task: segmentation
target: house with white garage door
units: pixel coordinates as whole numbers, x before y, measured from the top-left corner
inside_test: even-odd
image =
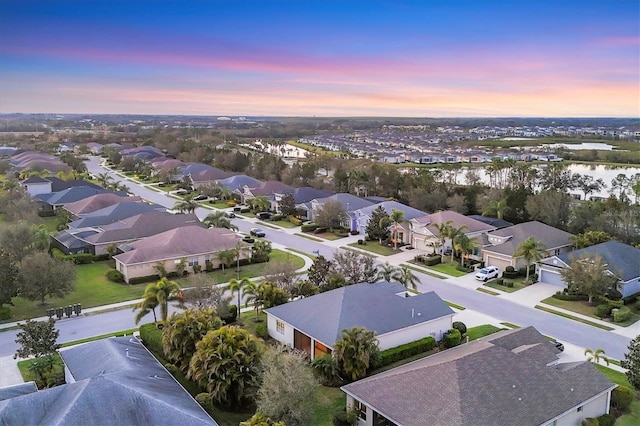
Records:
[[[619,279],[617,290],[625,297],[631,296],[640,292],[640,249],[617,241],[609,241],[603,243],[566,253],[549,257],[540,261],[538,266],[540,275],[540,281],[547,283],[566,287],[567,284],[563,281],[560,272],[562,269],[570,266],[573,260],[586,256],[600,256],[605,264],[607,265],[607,269]]]
[[[558,255],[570,251],[573,243],[571,239],[572,234],[537,221],[532,221],[523,223],[489,232],[483,236],[486,240],[482,249],[482,257],[486,265],[491,265],[496,266],[503,272],[508,265],[517,268],[526,266],[526,262],[523,258],[514,256],[518,246],[529,237],[533,237],[542,243],[546,248],[548,255]]]

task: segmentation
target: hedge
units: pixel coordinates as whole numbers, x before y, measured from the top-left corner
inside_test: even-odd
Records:
[[[51,253],[54,257],[60,260],[67,260],[72,261],[76,264],[88,264],[93,262],[95,256],[89,253],[83,253],[71,255],[66,255],[60,250],[56,248],[52,248]]]
[[[461,272],[468,273],[475,271],[473,267],[468,267],[460,265],[457,265],[455,269]]]
[[[105,275],[108,280],[117,283],[124,283],[124,276],[121,272],[114,269],[112,269],[107,271]]]
[[[445,348],[451,348],[460,345],[460,344],[462,340],[462,336],[459,330],[455,329],[451,329],[445,336],[443,340]]]
[[[130,278],[128,284],[132,285],[149,282],[155,281],[159,281],[160,280],[160,276],[156,274],[154,275]]]
[[[153,352],[159,354],[163,354],[162,336],[162,332],[155,323],[149,323],[141,325],[139,330],[141,339],[146,347]]]
[[[509,278],[513,279],[519,277],[519,275],[520,275],[518,271],[509,271],[505,270],[502,274],[502,277],[505,278]]]
[[[612,308],[609,304],[602,304],[595,307],[595,315],[599,317],[600,318],[605,318],[609,316],[611,312]]]
[[[629,319],[631,315],[631,311],[627,306],[623,306],[623,307],[612,310],[613,320],[614,324],[615,323],[623,322]]]
[[[0,321],[9,320],[11,317],[11,309],[8,307],[0,307]]]
[[[571,294],[558,291],[551,297],[558,299],[558,300],[573,301],[586,301],[589,299],[588,295],[580,294]]]
[[[288,218],[289,222],[290,222],[297,226],[301,226],[303,221],[293,216],[289,216]]]
[[[634,398],[634,393],[632,389],[624,385],[620,385],[614,389],[611,394],[611,405],[620,410],[624,412],[628,410],[630,405]]]
[[[426,257],[425,262],[424,260],[425,265],[429,266],[433,266],[441,263],[442,258],[438,255],[439,256],[430,256]]]
[[[597,418],[599,423],[599,426],[614,426],[615,422],[616,422],[616,418],[614,415],[610,414],[603,414]]]
[[[313,232],[316,234],[318,234],[322,233],[327,232],[327,228],[325,227],[316,227]]]
[[[375,368],[382,367],[418,354],[432,350],[436,344],[436,340],[430,336],[419,340],[384,350],[379,352],[378,356],[374,363]]]
[[[286,215],[282,214],[274,214],[276,215],[272,215],[269,220],[272,221],[280,221],[285,219]]]
[[[313,232],[318,226],[318,225],[311,223],[309,224],[305,224],[301,225],[301,231],[304,232]]]

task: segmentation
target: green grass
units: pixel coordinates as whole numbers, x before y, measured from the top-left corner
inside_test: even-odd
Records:
[[[601,319],[595,315],[595,307],[590,305],[587,301],[568,301],[557,299],[553,297],[548,297],[540,302],[553,306],[558,307],[574,312],[596,319]],[[640,316],[630,305],[631,315],[629,319],[615,324],[622,327],[626,327],[635,323],[640,320]]]
[[[323,239],[313,237],[304,233],[295,233],[294,235],[311,240],[312,241],[318,242],[322,242],[325,240],[321,240]]]
[[[411,265],[412,264],[403,263],[402,266],[404,266],[408,268],[409,269],[422,273],[436,278],[443,279],[448,279],[448,277],[434,273],[424,268]]]
[[[340,239],[345,237],[335,235],[337,234],[329,232],[326,232],[318,234],[314,234],[323,239],[331,241]]]
[[[613,328],[580,318],[561,312],[541,306],[542,305],[536,305],[535,308],[540,310],[570,319],[592,326],[600,328],[609,331],[614,330]]]
[[[310,254],[298,249],[287,247],[287,250],[297,253],[310,258],[313,260],[314,259],[317,257],[315,254]]]
[[[501,322],[501,324],[509,328],[514,329],[520,328],[521,327],[512,323],[506,322]]]
[[[400,250],[394,250],[393,248],[378,244],[378,243],[369,241],[365,244],[361,245],[357,243],[351,243],[347,245],[357,248],[361,250],[368,251],[379,255],[386,256],[396,254],[400,252]]]
[[[91,264],[76,266],[77,275],[75,282],[75,289],[63,298],[49,298],[45,299],[46,306],[39,305],[39,301],[29,301],[20,297],[13,298],[15,306],[11,307],[12,317],[8,322],[46,316],[46,309],[81,303],[83,309],[93,307],[137,299],[143,294],[146,284],[129,285],[114,283],[106,279],[105,274],[111,268],[108,262],[99,262]]]
[[[240,313],[239,319],[242,324],[242,328],[246,329],[254,335],[257,336],[257,328],[259,324],[266,324],[267,317],[265,313],[261,310],[257,317],[259,321],[256,322],[256,313],[254,309],[250,311]]]
[[[276,230],[280,229],[278,227],[269,222],[262,221],[258,221],[256,224],[262,227],[265,227],[271,229]]]
[[[476,289],[476,290],[487,294],[495,296],[500,296],[498,295],[500,294],[493,291],[489,290],[480,287]]]
[[[275,221],[271,222],[272,224],[285,228],[295,228],[299,226],[300,225],[295,225],[295,224],[287,220],[278,220],[280,221]],[[259,222],[262,223],[264,222]]]
[[[316,390],[313,400],[312,415],[312,419],[309,425],[318,426],[333,426],[333,416],[346,408],[346,395],[338,388],[334,388],[323,386],[319,386]]]
[[[460,310],[465,310],[466,308],[460,305],[453,303],[454,302],[445,301],[446,304],[451,307]]]
[[[478,326],[469,328],[468,329],[466,334],[470,341],[474,340],[490,335],[499,331],[504,330],[504,329],[488,324]]]
[[[514,283],[513,287],[508,287],[504,285],[500,285],[495,281],[497,280],[492,280],[485,283],[484,284],[485,286],[493,288],[504,292],[511,293],[526,287],[523,283],[522,285],[522,280],[508,280]]]
[[[25,383],[26,382],[33,381],[37,382],[36,378],[33,376],[29,370],[30,366],[37,360],[34,359],[26,359],[28,360],[18,361],[17,365],[20,372]],[[60,373],[64,374],[64,368],[62,360],[59,354],[53,354],[55,360],[53,372],[56,373]]]
[[[460,271],[456,269],[457,264],[455,262],[451,264],[448,260],[447,262],[438,264],[433,266],[429,266],[425,265],[424,267],[435,271],[441,273],[456,277],[460,277],[468,274],[467,273]]]
[[[107,338],[114,337],[119,337],[129,335],[134,335],[132,334],[140,328],[134,328],[111,333],[104,334],[74,341],[61,344],[61,347],[68,347],[73,346],[84,343]]]

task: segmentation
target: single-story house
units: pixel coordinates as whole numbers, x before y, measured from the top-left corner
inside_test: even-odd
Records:
[[[262,181],[246,175],[236,175],[223,179],[217,181],[217,184],[230,190],[239,196],[241,196],[244,187],[256,187],[262,183]]]
[[[399,242],[407,244],[411,242],[411,227],[409,221],[416,218],[424,216],[425,212],[395,201],[385,201],[380,203],[368,206],[354,211],[354,215],[357,223],[357,229],[361,235],[365,235],[367,227],[371,218],[373,211],[380,207],[382,207],[389,216],[393,210],[401,210],[404,214],[404,219],[398,226],[398,236]]]
[[[540,277],[540,281],[561,286],[566,288],[566,284],[562,279],[560,272],[563,268],[569,267],[573,260],[586,255],[591,256],[600,256],[608,266],[608,270],[619,279],[617,290],[625,297],[631,296],[640,292],[640,249],[617,241],[609,241],[581,249],[552,256],[542,260],[538,264]]]
[[[526,262],[520,257],[514,257],[517,247],[529,237],[533,237],[542,243],[546,248],[547,255],[558,255],[570,251],[573,244],[570,233],[561,230],[537,221],[530,221],[490,232],[485,235],[486,239],[483,243],[482,253],[484,264],[496,266],[502,271],[508,266],[516,268],[526,266]]]
[[[95,188],[87,186],[74,186],[58,192],[39,194],[33,196],[33,199],[40,204],[39,209],[43,211],[54,210],[67,204],[75,202],[97,194],[110,192],[112,192],[102,188]]]
[[[344,223],[343,226],[348,226],[350,230],[357,230],[357,223],[354,211],[376,204],[373,202],[365,199],[348,193],[337,193],[330,196],[318,199],[313,199],[310,203],[309,209],[307,210],[309,219],[313,221],[313,216],[317,210],[321,208],[327,202],[332,201],[340,203],[343,207],[349,217],[348,223]]]
[[[217,255],[222,251],[236,248],[238,244],[242,244],[241,236],[227,229],[221,228],[204,229],[197,225],[178,227],[141,240],[122,245],[118,248],[126,252],[113,257],[116,265],[116,269],[122,273],[126,282],[135,277],[151,276],[157,274],[156,266],[162,264],[167,272],[173,272],[182,259],[187,259],[188,267],[199,266],[204,269],[208,260],[214,268],[220,267],[221,262]],[[250,258],[250,250],[240,250],[240,259]]]
[[[494,226],[461,214],[451,210],[445,210],[413,218],[410,222],[411,230],[411,244],[414,248],[428,251],[430,252],[434,250],[433,243],[438,243],[440,239],[437,226],[449,222],[456,228],[465,227],[465,234],[470,238],[475,238],[484,233],[494,230]],[[442,249],[444,250],[454,248],[451,240],[447,238]]]
[[[305,351],[311,359],[320,354],[331,353],[336,341],[340,340],[342,330],[357,326],[364,327],[375,332],[381,351],[430,336],[441,341],[443,333],[451,329],[454,312],[435,292],[414,295],[406,290],[404,286],[396,282],[378,282],[373,284],[362,283],[340,288],[266,309],[268,333],[274,339],[284,344]]]
[[[295,207],[301,211],[308,211],[310,207],[307,205],[312,199],[324,198],[334,194],[330,191],[317,189],[308,186],[304,187],[293,188],[291,191],[278,191],[274,193],[275,209],[276,212],[280,212],[279,202],[287,193],[291,193],[293,196]]]
[[[111,192],[107,192],[94,195],[78,201],[64,205],[64,209],[68,211],[73,217],[79,218],[97,210],[119,203],[138,202],[142,200],[140,196],[122,196]]]
[[[166,207],[156,204],[151,204],[144,202],[135,202],[131,203],[122,203],[114,204],[92,212],[85,215],[80,219],[73,221],[68,224],[69,229],[75,229],[93,227],[98,227],[119,221],[142,213],[154,211],[166,212]]]
[[[241,198],[243,203],[255,197],[264,196],[268,198],[272,204],[271,210],[275,210],[275,193],[290,192],[295,188],[279,181],[265,181],[256,186],[246,186],[241,189],[242,191]]]
[[[616,386],[589,362],[558,363],[557,350],[545,337],[532,327],[504,331],[449,349],[347,385],[340,388],[346,393],[347,407],[358,411],[358,425],[451,426],[482,425],[557,426],[578,426],[586,417],[597,417],[609,412],[611,392]]]
[[[218,425],[195,400],[134,336],[127,336],[99,340],[61,350],[60,354],[65,366],[66,384],[39,391],[30,387],[22,386],[18,395],[0,401],[0,423],[22,425],[50,424],[61,425],[105,425],[109,424],[126,425],[169,425],[212,426]]]
[[[485,223],[492,226],[497,229],[508,227],[514,225],[513,223],[505,220],[493,217],[480,215],[468,215],[468,217]]]

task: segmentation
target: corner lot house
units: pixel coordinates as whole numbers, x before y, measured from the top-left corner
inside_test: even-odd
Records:
[[[364,283],[344,287],[274,307],[266,310],[269,336],[284,344],[305,351],[311,359],[318,355],[331,352],[336,341],[340,340],[342,330],[357,326],[364,327],[375,332],[381,350],[390,348],[431,336],[438,340],[442,339],[442,334],[451,328],[454,311],[434,292],[411,296],[400,283],[379,282],[374,284]]]
[[[502,425],[535,426],[578,426],[585,417],[597,417],[608,412],[611,392],[616,387],[588,361],[557,364],[557,349],[532,327],[505,331],[439,353],[341,387],[347,396],[347,406],[359,411],[358,425],[449,426]]]
[[[159,264],[163,265],[168,273],[176,270],[176,266],[182,259],[186,259],[190,268],[197,265],[204,269],[207,261],[211,262],[214,268],[219,267],[221,263],[217,256],[219,252],[235,248],[242,243],[239,235],[227,229],[219,228],[204,229],[196,224],[177,228],[134,242],[119,247],[126,252],[113,257],[116,264],[116,269],[122,273],[127,284],[131,278],[156,275],[157,271],[153,268]],[[240,260],[250,257],[250,250],[241,250]]]
[[[561,286],[566,288],[566,283],[561,279],[560,270],[571,265],[572,259],[576,259],[586,255],[591,256],[600,256],[608,266],[608,271],[620,279],[616,288],[625,298],[640,292],[640,249],[631,246],[617,241],[609,241],[604,243],[598,244],[571,252],[564,253],[544,259],[539,263],[540,281]]]
[[[64,362],[66,384],[37,392],[34,385],[29,389],[22,387],[22,392],[14,392],[16,396],[0,401],[0,423],[11,425],[144,425],[166,425],[213,426],[218,425],[135,337],[128,336],[95,341],[60,351]]]
[[[537,221],[530,221],[490,232],[483,236],[486,240],[482,251],[484,264],[496,266],[503,272],[507,266],[512,266],[515,268],[526,266],[526,262],[521,258],[514,257],[517,247],[529,237],[533,237],[544,244],[549,255],[558,255],[570,251],[573,243],[571,239],[571,234]]]

